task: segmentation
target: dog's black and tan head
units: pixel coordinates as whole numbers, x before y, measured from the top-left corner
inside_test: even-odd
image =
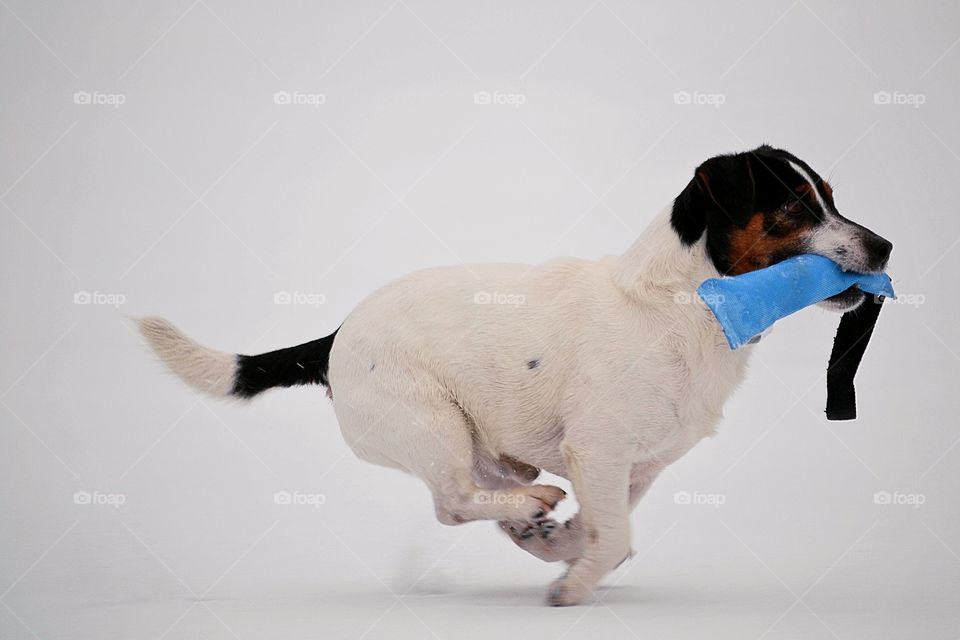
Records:
[[[846,270],[865,272],[883,271],[893,246],[890,242],[866,228],[844,217],[837,211],[831,186],[803,161],[788,152],[764,145],[752,151],[711,158],[698,167],[692,180],[674,202],[671,223],[684,244],[691,245],[705,237],[705,248],[718,272],[725,275],[737,275],[768,266],[798,254],[813,253],[829,258]],[[839,310],[847,310],[859,304],[865,295],[853,288],[825,301],[826,306]]]

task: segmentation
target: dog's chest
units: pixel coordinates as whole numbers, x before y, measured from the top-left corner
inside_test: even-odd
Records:
[[[696,357],[689,357],[686,361],[684,380],[678,402],[677,413],[681,424],[699,438],[712,435],[717,424],[722,417],[724,404],[742,382],[746,373],[746,366],[752,345],[745,346],[735,351],[731,350],[725,343],[714,343],[713,348],[699,351]]]

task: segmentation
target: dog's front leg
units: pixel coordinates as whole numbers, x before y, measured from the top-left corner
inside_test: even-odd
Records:
[[[574,561],[583,555],[584,528],[581,514],[578,513],[562,524],[550,518],[544,518],[531,522],[523,523],[504,521],[499,523],[501,529],[506,532],[515,544],[532,555],[546,562]],[[669,461],[659,458],[651,460],[634,464],[631,471],[629,491],[629,510],[632,512]]]
[[[565,574],[551,585],[548,591],[547,602],[553,606],[565,606],[579,604],[591,596],[595,587],[602,577],[626,558],[630,552],[629,493],[631,477],[631,447],[623,442],[621,429],[618,437],[594,432],[586,441],[568,435],[562,446],[566,466],[576,495],[580,504],[579,523],[582,533],[582,555],[573,561]]]

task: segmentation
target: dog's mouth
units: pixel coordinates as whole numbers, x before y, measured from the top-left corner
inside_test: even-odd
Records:
[[[867,294],[862,291],[855,285],[839,293],[824,300],[818,304],[827,309],[843,313],[854,309],[860,305],[865,299]]]

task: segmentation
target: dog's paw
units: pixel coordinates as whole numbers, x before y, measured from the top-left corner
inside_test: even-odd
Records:
[[[530,522],[525,522],[511,521],[507,520],[498,522],[500,528],[509,534],[513,539],[521,541],[531,539],[535,537],[542,539],[548,539],[555,530],[562,525],[556,521],[550,518],[543,518]]]
[[[592,591],[577,580],[569,577],[566,575],[554,581],[549,587],[547,591],[546,603],[550,606],[556,607],[577,605],[582,603],[592,596]]]
[[[552,485],[534,485],[527,488],[523,493],[534,501],[531,505],[529,519],[535,521],[543,518],[548,513],[554,509],[558,503],[566,497],[566,492],[560,488]]]
[[[534,556],[546,562],[571,561],[580,556],[580,545],[579,530],[570,527],[570,521],[563,524],[549,518],[541,518],[531,522],[502,521],[498,523],[500,528],[507,533],[511,540],[519,547]]]

